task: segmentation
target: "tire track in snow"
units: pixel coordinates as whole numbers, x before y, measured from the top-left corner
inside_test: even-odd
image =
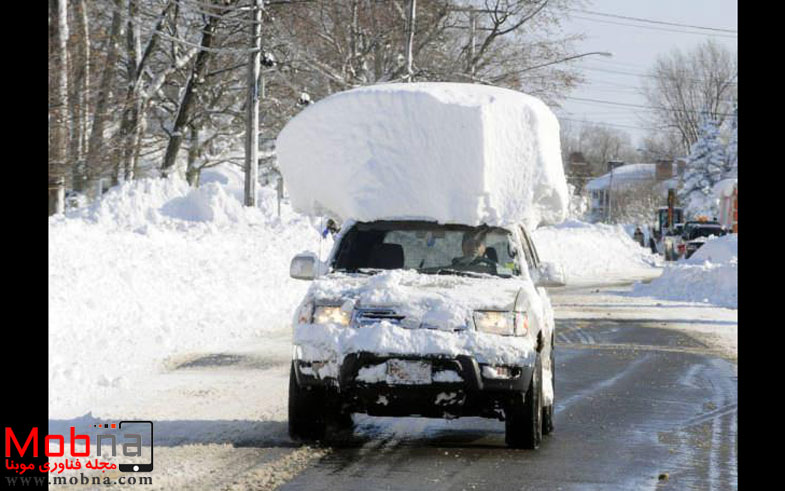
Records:
[[[679,381],[681,385],[688,387],[692,390],[704,393],[708,396],[703,405],[704,410],[710,409],[674,425],[673,430],[660,433],[660,438],[675,443],[674,457],[669,466],[678,470],[670,478],[677,481],[689,477],[690,481],[683,483],[689,487],[705,487],[709,489],[716,489],[731,484],[731,488],[737,487],[737,476],[736,449],[737,435],[736,424],[737,418],[736,383],[733,378],[718,377],[717,374],[723,372],[725,360],[713,359],[691,367]],[[691,475],[697,470],[702,473],[701,477]],[[681,475],[686,470],[688,475]]]
[[[624,371],[618,373],[610,378],[599,381],[560,401],[556,402],[555,414],[557,414],[577,402],[589,395],[598,393],[600,391],[611,387],[624,378],[630,376],[643,362],[648,361],[650,355],[646,354],[630,363]]]
[[[640,351],[663,352],[683,353],[701,355],[721,355],[722,353],[714,351],[708,348],[697,348],[674,346],[648,345],[627,343],[601,344],[566,343],[559,343],[556,348],[571,349],[579,349],[621,351]]]
[[[737,411],[737,406],[736,402],[714,410],[702,415],[692,418],[679,426],[685,429],[693,426],[697,426],[713,420],[721,418],[731,413],[735,414]]]

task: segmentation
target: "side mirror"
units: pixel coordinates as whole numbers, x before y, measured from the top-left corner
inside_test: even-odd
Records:
[[[292,260],[290,266],[290,277],[303,280],[313,280],[317,275],[317,271],[318,257],[313,253],[302,253],[295,256]]]
[[[561,287],[566,285],[566,276],[562,267],[558,264],[550,262],[542,262],[537,270],[537,277],[535,280],[535,287]]]

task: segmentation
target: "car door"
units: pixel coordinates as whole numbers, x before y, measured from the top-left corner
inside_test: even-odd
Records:
[[[544,287],[537,287],[536,291],[542,303],[544,316],[544,324],[543,329],[544,333],[543,340],[545,341],[549,351],[553,336],[555,325],[552,307],[547,291]],[[531,277],[535,278],[539,275],[540,259],[533,241],[523,225],[520,228],[523,248],[529,268]],[[550,356],[548,351],[545,356]]]
[[[553,351],[555,343],[555,322],[553,310],[548,294],[544,287],[537,287],[536,290],[541,302],[544,316],[544,324],[542,327],[542,339],[544,344],[541,351],[541,358],[543,369],[543,380],[548,380],[548,389],[544,391],[545,405],[553,404],[554,397],[555,383],[553,375],[555,366],[554,363]],[[540,274],[536,271],[540,268],[540,260],[534,242],[526,230],[525,227],[521,226],[521,235],[525,254],[527,254],[527,263],[531,256],[530,271],[533,275]]]

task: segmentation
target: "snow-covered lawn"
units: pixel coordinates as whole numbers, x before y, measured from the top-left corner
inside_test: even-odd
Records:
[[[535,230],[532,235],[541,260],[555,262],[563,266],[569,285],[606,284],[635,279],[650,279],[660,275],[662,262],[659,256],[651,254],[650,249],[642,247],[631,238],[620,225],[593,224],[570,220],[558,225],[542,227]]]
[[[134,387],[163,366],[164,361],[179,354],[214,350],[262,341],[272,332],[289,332],[292,313],[309,284],[288,278],[290,257],[305,249],[319,249],[319,233],[309,220],[284,208],[281,221],[276,218],[274,192],[263,188],[260,209],[243,209],[236,193],[240,193],[239,175],[229,170],[206,175],[208,183],[194,192],[184,182],[156,180],[138,181],[110,191],[96,207],[68,217],[49,220],[49,328],[50,416],[83,415],[100,399],[122,388]]]

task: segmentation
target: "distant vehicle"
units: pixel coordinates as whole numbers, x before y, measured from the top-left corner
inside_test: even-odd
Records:
[[[725,236],[727,232],[720,223],[713,221],[692,221],[686,223],[681,237],[682,241],[678,246],[683,247],[683,253],[685,258],[689,258],[698,249],[712,236]]]
[[[683,222],[683,209],[678,207],[660,207],[657,212],[657,221],[654,230],[654,235],[657,242],[657,248],[658,252],[664,255],[666,260],[676,260],[678,256],[676,245],[678,241],[679,234],[676,230],[680,230],[677,226]]]

